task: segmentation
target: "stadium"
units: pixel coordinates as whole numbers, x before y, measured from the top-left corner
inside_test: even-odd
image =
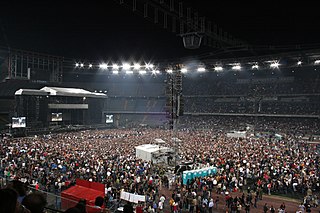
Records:
[[[14,19],[15,27],[9,28],[9,14],[0,17],[2,32],[0,39],[0,157],[1,197],[0,212],[43,212],[53,213],[70,212],[204,212],[319,212],[320,172],[320,47],[315,41],[280,45],[257,45],[234,37],[207,19],[198,15],[191,2],[166,1],[120,0],[107,4],[115,10],[109,16],[118,20],[111,21],[120,26],[123,21],[115,14],[117,10],[130,14],[130,19],[137,19],[145,29],[141,34],[133,35],[134,43],[128,37],[119,37],[119,49],[124,55],[113,54],[116,36],[109,35],[109,46],[78,47],[79,36],[64,42],[62,38],[72,35],[71,30],[63,27],[55,35],[50,27],[26,35],[38,34],[53,40],[51,44],[36,39],[23,42],[17,39],[18,21]],[[90,21],[83,26],[92,26],[91,40],[101,38],[99,27]],[[158,46],[150,47],[149,30],[159,35],[154,42],[163,39]],[[138,58],[127,55],[144,48],[149,52],[158,52],[149,57],[142,53]],[[40,17],[26,15],[28,22]],[[69,17],[60,16],[56,22],[62,22]],[[111,31],[109,26],[104,32],[106,36]],[[39,4],[34,10],[45,8]],[[83,39],[87,39],[89,32],[85,32]],[[175,37],[161,37],[173,33]],[[99,8],[99,3],[88,8]],[[69,12],[72,5],[64,9]],[[98,14],[96,21],[104,15]],[[123,36],[128,35],[119,28]],[[160,32],[153,28],[164,28]],[[44,25],[50,25],[50,18]],[[74,39],[76,44],[69,44]],[[132,46],[127,46],[128,39]]]

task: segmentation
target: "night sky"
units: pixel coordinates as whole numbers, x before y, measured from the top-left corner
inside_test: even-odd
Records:
[[[155,24],[134,13],[113,0],[95,1],[33,1],[13,1],[3,0],[0,4],[0,46],[36,51],[73,58],[100,60],[108,59],[131,58],[137,59],[142,58],[153,60],[164,59],[169,59],[199,54],[213,50],[212,48],[203,46],[197,50],[188,50],[183,47],[182,39],[170,30],[166,30],[160,25]],[[200,16],[204,16],[227,32],[253,46],[262,45],[320,44],[320,14],[316,5],[311,2],[297,3],[283,3],[268,1],[256,1],[256,3],[245,3],[237,1],[206,1],[202,0],[192,1],[184,1],[185,7],[189,6],[198,11]]]

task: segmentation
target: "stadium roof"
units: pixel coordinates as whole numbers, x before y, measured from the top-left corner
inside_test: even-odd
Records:
[[[65,1],[62,8],[60,3],[49,1],[41,1],[41,5],[34,0],[17,2],[4,0],[1,6],[2,11],[0,15],[2,31],[0,35],[0,44],[10,49],[15,48],[47,53],[78,59],[126,59],[135,58],[136,62],[142,58],[147,59],[170,60],[176,58],[200,55],[222,49],[215,46],[218,34],[220,40],[242,40],[255,47],[262,47],[293,46],[305,44],[318,45],[320,41],[319,12],[315,5],[307,2],[291,3],[284,1],[277,1],[276,3],[264,2],[262,7],[260,1],[211,1],[207,0],[197,1],[186,0],[182,1],[166,0],[157,1],[132,0],[95,1],[88,4],[81,4],[77,1]],[[189,50],[184,47],[180,34],[194,31],[205,34],[199,49]],[[238,50],[228,49],[228,53],[238,56]],[[180,22],[185,24],[180,27]],[[23,34],[25,39],[20,39]]]

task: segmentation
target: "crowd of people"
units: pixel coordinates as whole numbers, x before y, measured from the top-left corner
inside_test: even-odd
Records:
[[[220,99],[217,102],[217,98],[185,98],[185,111],[191,113],[226,113],[259,114],[279,114],[302,115],[320,115],[320,110],[319,112],[320,107],[319,102],[299,101],[286,101],[282,102],[277,100],[268,101],[254,100],[249,101],[245,100]]]
[[[230,197],[225,201],[230,210],[250,205],[262,198],[262,194],[286,194],[293,195],[297,194],[305,196],[304,203],[316,206],[318,201],[317,194],[320,190],[319,150],[316,145],[289,131],[280,132],[283,138],[276,138],[273,134],[267,135],[258,134],[243,138],[232,138],[226,136],[227,127],[233,126],[231,121],[222,118],[219,123],[202,122],[207,125],[205,129],[188,128],[182,125],[181,129],[175,131],[162,129],[152,129],[146,128],[136,129],[89,130],[85,131],[51,134],[31,137],[17,138],[3,138],[0,145],[1,175],[6,180],[18,180],[37,187],[42,190],[58,194],[63,190],[74,184],[77,178],[103,183],[106,187],[106,206],[111,205],[113,200],[119,199],[121,190],[146,196],[145,211],[150,211],[166,205],[165,200],[169,203],[169,198],[162,198],[160,193],[163,187],[168,188],[173,194],[172,211],[178,211],[179,207],[191,211],[211,212],[213,204],[217,205],[224,202],[215,200],[214,194],[224,193],[227,198],[228,192],[241,191],[244,195],[234,198]],[[176,147],[178,151],[177,162],[184,161],[193,162],[193,169],[212,166],[218,168],[217,173],[206,177],[194,179],[183,185],[179,174],[174,180],[168,177],[168,166],[156,164],[136,158],[135,146],[153,142],[155,138],[162,138],[168,147]],[[182,142],[177,146],[171,138],[178,137]],[[273,123],[281,129],[279,123]]]
[[[319,86],[319,76],[320,75],[316,74],[309,76],[306,75],[302,77],[272,77],[254,78],[250,79],[250,77],[246,76],[241,77],[229,75],[229,76],[220,77],[211,76],[208,74],[207,78],[184,78],[184,84],[183,91],[185,95],[217,95],[224,96],[226,95],[251,96],[255,95],[270,96],[282,94],[312,94],[320,92]]]

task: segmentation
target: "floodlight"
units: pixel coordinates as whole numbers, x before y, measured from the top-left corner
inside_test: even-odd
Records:
[[[239,65],[234,65],[236,66],[232,66],[232,70],[241,70],[241,66]]]
[[[140,64],[134,64],[134,69],[139,70],[141,66]]]
[[[320,64],[320,60],[316,60],[315,59],[314,64]]]
[[[213,69],[216,71],[222,71],[223,69],[223,67],[219,66],[218,66]]]
[[[81,62],[80,67],[84,67],[84,64],[82,63]]]
[[[130,64],[126,63],[122,65],[123,69],[125,70],[129,70],[131,68]]]
[[[278,62],[274,62],[270,64],[270,67],[273,68],[278,68],[280,64]]]
[[[153,70],[151,71],[153,75],[159,74],[161,72],[158,70]]]
[[[108,64],[104,63],[102,64],[101,65],[100,63],[99,68],[103,69],[107,69],[108,68]]]
[[[187,69],[186,68],[182,68],[181,71],[182,73],[186,73],[187,71]]]
[[[147,64],[145,65],[146,69],[151,69],[155,66],[152,64]]]
[[[169,74],[173,73],[173,70],[172,69],[168,69],[167,72],[167,73],[171,73]]]
[[[140,69],[139,74],[143,75],[147,73],[146,70],[141,70]]]
[[[133,74],[133,71],[132,70],[128,70],[127,69],[126,74]]]
[[[112,73],[114,74],[118,74],[120,72],[117,70],[113,70]]]
[[[89,68],[92,68],[93,65],[91,64],[89,64]]]
[[[196,70],[199,72],[205,72],[206,71],[204,67],[200,67]]]
[[[302,63],[302,61],[298,61],[297,64],[297,65],[301,65]]]
[[[78,67],[79,65],[79,63],[76,63],[75,66]]]
[[[257,64],[253,65],[252,64],[252,69],[259,69],[259,65]]]
[[[120,67],[116,64],[113,64],[112,67],[114,70],[118,70],[119,68]]]

